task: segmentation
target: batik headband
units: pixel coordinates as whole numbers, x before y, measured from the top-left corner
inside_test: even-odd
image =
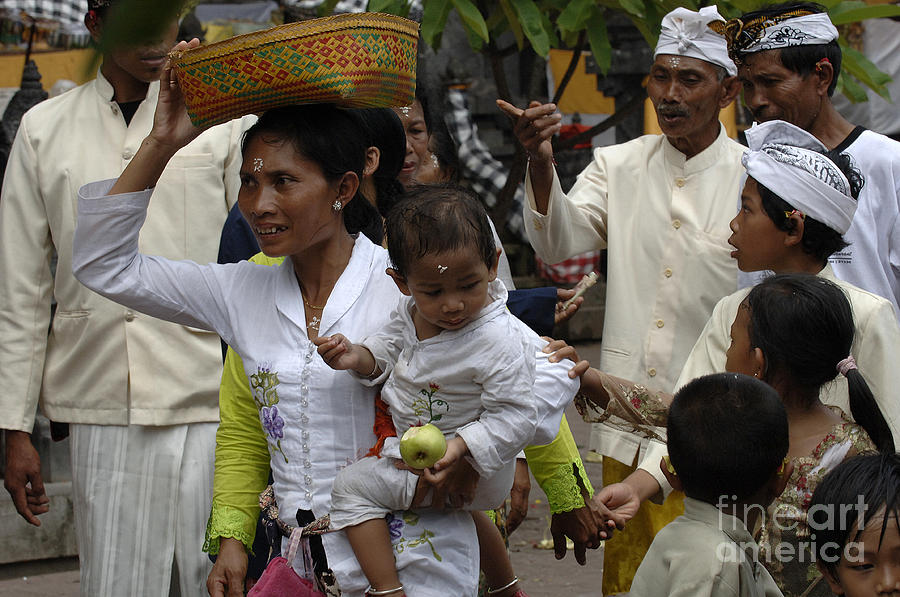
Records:
[[[738,64],[740,56],[765,50],[804,45],[819,45],[826,44],[838,38],[838,31],[826,13],[811,13],[805,10],[797,10],[774,16],[763,16],[744,22],[740,19],[732,19],[725,24],[725,36],[727,40],[729,55]]]
[[[820,152],[827,150],[818,140],[806,131],[782,121],[771,121],[754,126],[745,132],[749,148],[742,157],[742,162],[749,176],[797,209],[843,235],[848,231],[858,203],[853,199],[849,182],[835,163]]]
[[[728,56],[727,44],[722,33],[725,23],[715,6],[706,6],[695,12],[685,8],[677,8],[666,15],[662,21],[662,27],[654,54],[654,58],[661,53],[696,58],[724,68],[730,77],[736,75],[737,71],[735,64]]]

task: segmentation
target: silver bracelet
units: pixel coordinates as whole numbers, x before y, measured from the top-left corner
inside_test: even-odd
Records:
[[[372,371],[365,377],[368,379],[372,379],[374,375],[377,371],[378,369],[378,365],[377,361],[373,357],[374,365]],[[379,593],[371,593],[374,595],[381,594]]]
[[[487,592],[489,595],[499,593],[514,586],[519,580],[517,577],[514,577],[512,581],[505,585],[501,587],[493,589],[488,589]]]
[[[370,596],[376,596],[387,595],[398,592],[403,590],[403,585],[399,585],[401,586],[391,589],[385,590],[374,590],[370,585],[365,592],[365,595]]]

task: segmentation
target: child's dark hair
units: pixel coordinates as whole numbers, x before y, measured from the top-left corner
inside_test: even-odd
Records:
[[[845,460],[826,475],[818,484],[812,496],[808,512],[808,524],[815,537],[815,557],[833,576],[847,543],[857,540],[862,530],[858,524],[861,519],[864,525],[883,510],[884,516],[881,528],[880,545],[891,519],[900,533],[900,453],[879,453],[859,455]],[[864,506],[864,512],[858,512],[860,501]]]
[[[827,90],[829,96],[833,95],[841,68],[842,60],[842,52],[836,39],[824,44],[790,46],[780,48],[779,53],[781,62],[785,68],[804,77],[815,71],[816,64],[823,59],[828,59],[833,66],[834,76]],[[798,10],[804,10],[814,14],[827,12],[824,6],[814,2],[785,2],[787,3],[772,4],[755,11],[749,12],[741,16],[740,20],[745,24],[759,17],[774,17]],[[748,54],[737,48],[736,52],[738,59]]]
[[[803,250],[824,264],[832,254],[848,246],[839,232],[807,215],[804,220],[804,229],[801,244]],[[794,207],[759,182],[758,188],[763,208],[779,230],[786,231],[792,231],[795,225],[793,220],[787,215],[793,211]],[[822,153],[833,162],[846,176],[850,185],[852,198],[857,199],[864,183],[861,173],[854,166],[849,155],[833,150]]]
[[[385,223],[389,256],[393,267],[399,275],[405,278],[413,261],[429,254],[435,254],[466,248],[474,248],[488,268],[492,268],[496,260],[496,246],[488,217],[479,199],[470,191],[454,185],[416,185],[407,190],[405,197],[390,212]]]
[[[765,356],[766,368],[761,377],[768,382],[779,381],[789,385],[812,403],[818,396],[822,386],[836,377],[838,363],[850,355],[855,329],[851,305],[841,288],[827,279],[809,274],[784,274],[768,277],[752,289],[745,300],[749,313],[749,339],[752,348],[760,348]],[[879,449],[894,451],[892,434],[864,378],[856,368],[847,372],[851,414],[856,422],[864,428]]]
[[[245,132],[241,148],[243,154],[251,141],[258,137],[266,143],[277,144],[288,142],[299,155],[319,165],[326,180],[334,182],[347,172],[354,172],[361,182],[368,148],[368,132],[357,111],[338,108],[330,104],[313,104],[281,107],[264,112],[253,126]],[[372,205],[357,191],[353,200],[346,203],[343,211],[344,225],[350,234],[370,231],[373,221],[380,223],[380,216]],[[377,243],[381,242],[380,236],[376,239],[370,239]]]
[[[667,444],[671,461],[687,496],[715,505],[722,497],[729,502],[750,498],[769,481],[781,465],[788,450],[788,423],[785,408],[773,387],[749,376],[731,373],[720,373],[700,377],[683,386],[676,394],[669,410],[667,422]]]

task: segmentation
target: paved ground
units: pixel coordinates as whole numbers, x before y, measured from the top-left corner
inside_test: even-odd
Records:
[[[602,550],[588,551],[587,566],[579,566],[570,551],[562,561],[555,560],[552,549],[537,548],[542,540],[550,540],[548,511],[545,496],[533,481],[529,517],[510,538],[512,563],[529,597],[595,597],[601,595],[600,588],[602,569]],[[0,566],[0,597],[76,597],[80,594],[76,558]],[[583,456],[586,452],[590,426],[583,423],[571,407],[568,420]],[[594,361],[599,359],[599,344],[579,346],[580,357]],[[586,467],[594,487],[600,487],[600,465],[586,462]]]

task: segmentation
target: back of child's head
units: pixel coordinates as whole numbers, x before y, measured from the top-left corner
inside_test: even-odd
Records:
[[[812,496],[808,511],[808,523],[815,540],[816,559],[822,566],[833,574],[848,543],[855,542],[869,520],[882,518],[880,536],[882,541],[889,525],[896,525],[900,533],[900,453],[872,453],[850,458],[839,464],[820,481]]]
[[[840,363],[845,363],[850,353],[855,331],[853,315],[850,303],[842,289],[834,283],[820,276],[799,273],[777,275],[765,279],[751,290],[746,299],[750,317],[748,333],[751,347],[760,348],[765,358],[766,367],[761,378],[770,383],[779,382],[799,391],[797,395],[806,395],[811,403],[816,399],[822,386],[837,377]],[[893,451],[892,434],[868,386],[858,369],[846,369],[851,410],[854,420],[862,426],[880,449]]]
[[[466,250],[474,251],[490,270],[496,261],[496,247],[492,230],[486,213],[479,199],[470,191],[455,185],[417,185],[408,189],[403,199],[391,209],[385,224],[388,252],[394,270],[402,277],[406,278],[412,263],[426,255],[435,255],[451,251]]]
[[[727,503],[744,501],[756,494],[769,482],[781,465],[788,450],[788,424],[786,412],[779,397],[772,387],[750,376],[731,373],[720,373],[700,377],[683,386],[676,394],[669,410],[667,424],[667,444],[671,462],[687,496],[713,505],[724,499]]]
[[[803,235],[801,243],[804,252],[824,263],[834,253],[848,246],[841,233],[816,219],[808,215],[804,219]],[[758,188],[763,208],[778,230],[792,231],[796,223],[789,217],[795,208],[790,202],[790,198],[782,198],[759,182]],[[849,183],[852,198],[857,199],[864,183],[861,173],[855,168],[849,155],[833,150],[820,152],[831,160],[846,177]]]

